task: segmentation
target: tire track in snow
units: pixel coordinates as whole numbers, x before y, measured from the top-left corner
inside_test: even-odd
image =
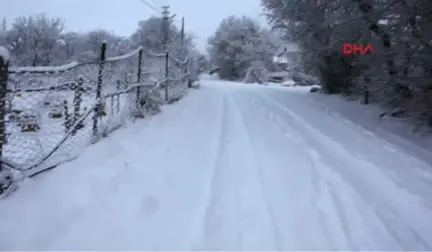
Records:
[[[249,144],[250,149],[253,155],[252,154],[254,164],[256,164],[255,169],[257,177],[257,182],[259,185],[261,196],[264,200],[266,213],[268,216],[271,225],[273,241],[275,246],[275,250],[280,251],[284,250],[281,242],[283,239],[279,229],[278,230],[278,225],[267,198],[266,197],[262,179],[262,168],[260,163],[256,157],[256,149],[255,151],[251,132],[245,123],[243,115],[235,101],[231,96],[230,101],[232,107],[235,111],[241,123],[243,129],[246,133]]]
[[[395,201],[389,201],[381,190],[372,190],[360,180],[363,178],[351,173],[352,169],[363,170],[367,168],[375,170],[374,176],[370,177],[368,182],[373,179],[381,184],[387,183],[387,185],[395,189],[386,196],[392,196],[396,191],[400,195],[405,195],[405,205],[409,199],[412,206],[419,206],[418,213],[422,216],[429,216],[425,211],[431,211],[422,208],[411,196],[402,191],[393,184],[388,184],[392,179],[383,174],[373,164],[352,155],[339,146],[336,142],[325,136],[302,119],[291,110],[278,102],[268,97],[259,96],[263,99],[273,104],[275,111],[280,111],[291,118],[289,123],[294,123],[295,130],[301,133],[302,136],[312,136],[314,137],[303,138],[308,141],[308,146],[313,147],[321,154],[323,161],[335,169],[341,178],[350,184],[347,188],[351,187],[357,192],[356,194],[362,199],[356,203],[363,201],[367,205],[369,210],[362,213],[362,217],[366,217],[368,212],[374,213],[377,219],[373,221],[374,217],[370,213],[368,219],[363,221],[368,225],[374,225],[383,232],[386,230],[387,234],[394,238],[393,242],[387,239],[387,243],[384,232],[376,237],[371,237],[371,239],[375,238],[374,242],[371,241],[371,246],[384,246],[388,249],[429,249],[429,244],[425,239],[431,227],[423,222],[418,222],[410,223],[410,220],[417,218],[410,214],[413,211],[403,207]],[[339,169],[336,167],[347,167],[344,169]],[[375,240],[379,237],[384,240]],[[339,155],[335,156],[334,150]],[[377,224],[381,222],[381,227]]]
[[[205,204],[199,236],[196,244],[193,244],[191,250],[195,251],[199,251],[207,249],[207,244],[211,238],[212,232],[208,229],[212,226],[211,219],[214,214],[213,209],[217,196],[217,181],[220,176],[220,166],[226,135],[227,128],[226,111],[226,106],[225,95],[221,94],[221,110],[219,130],[215,151],[214,159],[212,162],[212,166],[208,181],[207,180],[208,188],[205,193],[207,199]]]
[[[220,150],[215,165],[215,172],[211,181],[211,194],[204,223],[202,241],[199,250],[248,250],[252,249],[273,250],[278,246],[272,231],[273,227],[267,212],[264,196],[260,188],[256,165],[253,159],[253,154],[250,148],[249,139],[238,113],[236,106],[233,102],[227,89],[224,94],[225,111],[224,122],[221,128],[222,132],[219,146]]]
[[[432,208],[432,202],[428,202],[432,189],[432,185],[431,166],[425,157],[425,155],[430,157],[430,153],[422,148],[401,137],[380,128],[379,124],[372,127],[372,129],[378,126],[375,130],[391,137],[390,139],[375,134],[366,129],[370,127],[368,123],[364,125],[358,125],[354,122],[347,119],[341,114],[330,109],[324,104],[316,100],[311,96],[305,95],[300,96],[290,92],[280,93],[271,92],[267,95],[285,107],[292,106],[291,110],[296,111],[302,111],[303,118],[313,125],[318,125],[321,123],[320,131],[328,133],[329,136],[340,141],[340,136],[350,136],[350,142],[354,142],[357,144],[351,144],[348,142],[343,143],[343,146],[350,149],[350,154],[360,159],[366,159],[373,163],[379,168],[401,188],[410,183],[410,191],[415,194],[421,195],[425,198],[424,202]],[[329,123],[333,127],[337,127],[341,132],[334,134],[328,126]],[[307,114],[322,115],[318,121]],[[375,155],[382,152],[390,157],[383,160],[382,155]],[[396,166],[393,156],[399,159]],[[392,169],[383,169],[380,167],[392,167]],[[407,151],[411,155],[406,155]],[[403,159],[399,158],[403,154]],[[403,144],[400,146],[396,143]]]
[[[286,245],[283,251],[314,251],[319,248],[322,251],[347,251],[346,247],[341,240],[338,244],[333,244],[329,236],[330,232],[325,225],[318,225],[324,220],[320,217],[323,213],[319,207],[319,201],[323,201],[315,195],[311,195],[306,191],[297,191],[299,186],[289,187],[290,180],[283,182],[276,181],[284,172],[284,170],[294,170],[288,166],[292,164],[302,170],[311,170],[305,174],[300,173],[296,176],[311,176],[302,180],[311,182],[310,186],[314,187],[315,191],[319,191],[320,185],[322,179],[318,175],[310,166],[316,165],[308,160],[297,159],[295,153],[291,158],[274,156],[269,148],[268,143],[262,141],[256,137],[259,131],[258,128],[245,126],[251,139],[257,163],[260,164],[260,180],[267,197],[272,198],[272,194],[278,193],[277,200],[267,201],[268,211],[272,217],[274,225],[279,237],[285,238],[278,243]],[[296,149],[301,149],[301,138],[294,135],[290,135],[286,130],[282,130],[282,122],[278,121],[278,116],[266,110],[248,95],[243,96],[239,95],[239,100],[244,99],[248,101],[237,102],[242,105],[242,116],[245,121],[245,125],[249,125],[255,121],[259,120],[264,125],[269,122],[268,126],[262,130],[272,131],[274,136],[283,136],[279,139],[279,143],[284,142],[284,150],[285,147],[294,145]],[[310,198],[311,205],[307,211],[312,211],[314,216],[307,216],[303,218],[309,218],[312,220],[301,221],[303,212],[298,211],[296,205],[300,204],[302,205],[308,202],[297,202],[292,194],[297,194],[305,199]],[[285,160],[284,165],[279,162],[274,163],[272,162],[281,158]],[[306,225],[305,229],[312,228],[307,234],[301,233],[305,230],[301,227]],[[267,184],[263,182],[266,172],[269,180]],[[274,187],[274,184],[280,184],[284,185],[280,188]],[[292,216],[280,218],[282,212],[286,215]],[[279,215],[272,213],[276,209]],[[276,171],[276,173],[268,173],[272,170]],[[309,185],[306,184],[303,186],[308,189]],[[260,120],[260,114],[262,114],[263,120]],[[253,113],[253,116],[244,116]],[[260,151],[255,147],[260,146]],[[285,244],[281,242],[286,240]],[[281,234],[281,226],[283,231]],[[246,104],[249,104],[249,109]]]
[[[322,162],[320,152],[314,149],[314,144],[308,143],[307,138],[303,137],[311,135],[303,132],[303,131],[294,126],[290,120],[291,124],[288,122],[281,122],[277,125],[283,128],[288,128],[291,134],[298,134],[301,138],[301,144],[298,146],[309,159],[311,163],[311,168],[315,169],[319,174],[319,179],[317,185],[317,193],[322,196],[316,199],[319,201],[317,206],[320,210],[320,212],[324,211],[325,215],[321,214],[323,225],[327,226],[328,231],[327,233],[334,235],[335,233],[339,233],[339,235],[330,239],[338,242],[337,249],[347,250],[347,249],[347,245],[343,243],[341,237],[346,237],[349,246],[348,250],[357,249],[359,248],[353,240],[360,244],[360,248],[368,249],[374,245],[368,240],[369,235],[365,233],[353,232],[347,230],[357,231],[356,229],[360,230],[364,223],[368,223],[366,219],[358,218],[352,213],[360,212],[361,207],[357,206],[345,212],[345,208],[338,204],[340,200],[336,202],[334,196],[342,194],[339,192],[344,192],[342,195],[352,195],[346,197],[350,198],[353,197],[359,199],[355,194],[349,193],[350,194],[345,193],[351,187],[343,182],[342,183],[340,178],[333,172]],[[333,188],[337,184],[341,184],[337,194],[335,192]],[[350,219],[344,218],[345,214],[343,213],[351,213]],[[276,109],[269,109],[267,113],[273,114]],[[350,227],[353,222],[357,222],[354,226]],[[340,226],[341,230],[337,230],[336,226]],[[275,114],[272,118],[279,118]],[[269,105],[267,100],[264,104]],[[362,228],[367,230],[367,226]],[[262,109],[266,110],[264,105]],[[354,234],[355,238],[349,238],[353,236]],[[336,215],[333,213],[339,213]]]

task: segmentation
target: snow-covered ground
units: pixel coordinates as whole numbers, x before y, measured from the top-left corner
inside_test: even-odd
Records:
[[[15,194],[0,202],[0,249],[5,250],[432,250],[432,167],[417,156],[375,134],[326,111],[304,88],[289,88],[272,85],[244,85],[205,79],[200,88],[175,104],[164,106],[162,113],[149,120],[139,121],[113,133],[110,137],[90,147],[77,159],[33,180],[27,180]]]

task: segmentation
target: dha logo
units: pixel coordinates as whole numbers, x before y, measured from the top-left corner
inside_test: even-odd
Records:
[[[375,53],[375,51],[372,45],[373,44],[365,44],[367,45],[361,44],[356,44],[345,43],[343,46],[342,50],[344,55],[350,55],[355,54],[355,55],[359,54],[364,55],[368,53],[373,54]]]

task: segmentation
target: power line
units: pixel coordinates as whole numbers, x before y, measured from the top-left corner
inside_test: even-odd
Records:
[[[151,5],[151,4],[144,0],[139,0],[148,7],[157,12],[158,13],[162,12],[155,7]]]
[[[153,4],[159,7],[163,6],[160,4],[161,3],[155,0],[150,0]]]

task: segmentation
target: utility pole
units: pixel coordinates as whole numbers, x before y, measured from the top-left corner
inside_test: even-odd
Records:
[[[181,33],[181,46],[184,47],[184,31],[185,33],[184,28],[184,17],[182,17]]]
[[[167,47],[168,42],[169,24],[169,19],[170,13],[169,6],[163,6],[162,9],[163,7],[162,15],[164,23],[163,22],[164,36],[164,49],[167,53],[168,48]]]
[[[2,31],[6,31],[7,29],[7,21],[5,17],[2,19],[2,24],[1,29]]]
[[[168,83],[169,69],[169,61],[168,42],[169,22],[169,14],[170,16],[169,6],[163,6],[163,13],[162,11],[164,26],[164,40],[165,60],[165,101],[169,100],[168,90],[168,86],[169,82]]]
[[[185,43],[185,19],[186,18],[182,17],[181,32],[181,46],[182,56],[186,61],[187,53]],[[185,63],[184,69],[184,73],[185,77],[188,71],[188,63]],[[189,77],[185,79],[187,83],[187,86],[190,87],[191,83],[190,85]]]

